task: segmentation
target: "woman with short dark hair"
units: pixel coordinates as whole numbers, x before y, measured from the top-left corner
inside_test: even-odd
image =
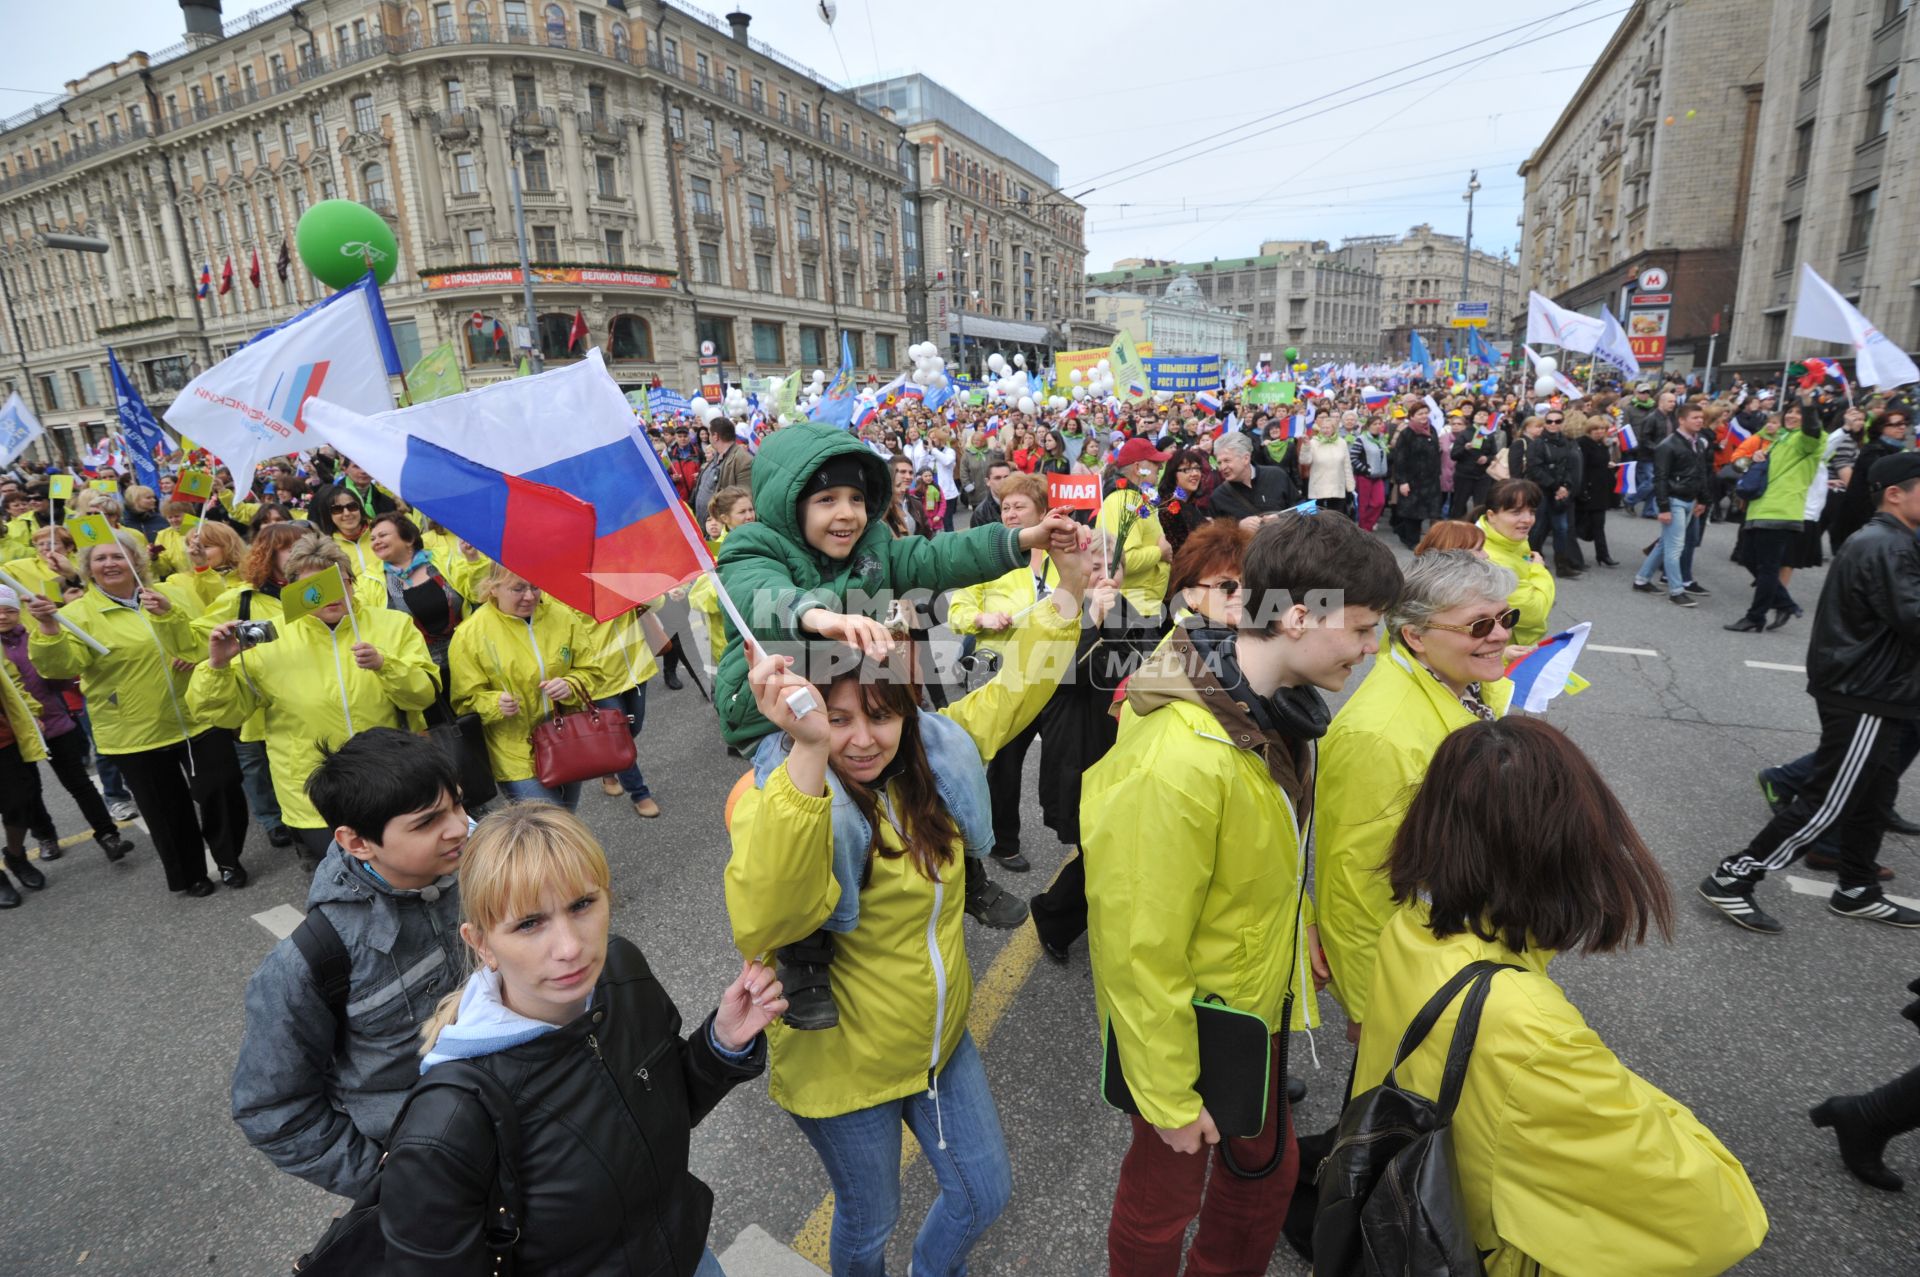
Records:
[[[1670,934],[1672,906],[1665,876],[1595,767],[1563,734],[1537,719],[1510,718],[1464,725],[1443,742],[1395,837],[1386,869],[1399,909],[1380,934],[1353,1090],[1358,1094],[1379,1085],[1393,1066],[1403,1033],[1432,995],[1471,962],[1497,962],[1449,1134],[1464,1223],[1489,1272],[1718,1274],[1756,1250],[1767,1232],[1766,1214],[1740,1162],[1684,1107],[1628,1068],[1601,1040],[1546,969],[1557,951],[1612,953],[1645,940],[1649,928]],[[1399,1086],[1435,1096],[1461,1004],[1454,1002],[1395,1072]]]

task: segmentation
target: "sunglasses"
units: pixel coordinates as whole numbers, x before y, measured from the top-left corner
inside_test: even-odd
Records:
[[[1544,419],[1547,424],[1560,424],[1564,422],[1564,418],[1557,416],[1551,416]]]
[[[361,510],[363,508],[356,502],[349,501],[330,505],[329,510],[336,513]]]
[[[1238,580],[1230,578],[1224,578],[1215,582],[1202,581],[1198,583],[1202,588],[1216,589],[1227,595],[1238,594],[1242,587],[1242,583]]]
[[[1456,625],[1431,622],[1422,628],[1434,629],[1466,634],[1475,639],[1485,639],[1497,628],[1513,630],[1520,618],[1520,611],[1515,607],[1490,617],[1484,617],[1465,625]]]

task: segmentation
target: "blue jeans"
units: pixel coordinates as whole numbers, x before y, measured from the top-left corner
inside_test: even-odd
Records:
[[[1686,550],[1693,503],[1690,499],[1670,498],[1668,503],[1672,517],[1670,521],[1662,525],[1660,541],[1647,556],[1635,577],[1636,582],[1650,583],[1664,561],[1669,593],[1676,596],[1684,593],[1684,585],[1688,579],[1683,564],[1683,556]]]
[[[99,754],[95,747],[88,714],[83,711],[74,716],[86,734],[89,746],[93,753],[94,768],[99,778],[103,797],[109,804],[131,803],[132,799],[118,767],[109,757]]]
[[[644,723],[646,707],[645,685],[641,684],[620,694],[594,702],[601,709],[622,714],[627,718],[630,734],[637,740]],[[636,803],[650,797],[650,791],[640,770],[636,753],[636,763],[616,775],[628,800]]]
[[[900,1212],[901,1126],[909,1126],[935,1173],[940,1190],[915,1240],[910,1264],[915,1277],[965,1277],[969,1251],[1003,1211],[1011,1195],[1011,1166],[984,1070],[971,1036],[966,1034],[938,1078],[938,1101],[928,1092],[831,1118],[794,1120],[822,1159],[836,1196],[829,1251],[832,1277],[885,1277],[885,1250]]]
[[[710,1248],[704,1248],[701,1260],[692,1277],[727,1277],[718,1260]]]
[[[572,782],[557,789],[548,788],[533,777],[519,780],[498,780],[497,784],[501,795],[512,802],[542,802],[562,807],[571,812],[577,809],[582,787],[581,782]]]
[[[269,831],[284,824],[274,789],[265,742],[236,741],[235,748],[241,774],[241,782],[248,807],[256,824]]]

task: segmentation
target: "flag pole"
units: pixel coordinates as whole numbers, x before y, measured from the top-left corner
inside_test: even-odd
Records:
[[[60,625],[99,655],[104,656],[109,655],[109,649],[104,645],[82,630],[62,612],[55,612],[55,619]],[[0,582],[11,588],[23,599],[35,597],[37,593],[3,570],[0,570]]]
[[[352,591],[346,582],[344,571],[335,563],[336,572],[341,585],[343,597],[347,610],[347,614],[356,644],[364,642],[363,638],[358,626],[356,613],[352,601]]]

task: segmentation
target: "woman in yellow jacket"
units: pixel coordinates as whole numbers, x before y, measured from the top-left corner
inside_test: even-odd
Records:
[[[971,1248],[1002,1211],[1011,1191],[1010,1164],[983,1068],[966,1026],[973,985],[963,935],[966,842],[978,845],[989,817],[976,800],[981,763],[1037,714],[1071,663],[1091,557],[1080,551],[1056,558],[1062,580],[1050,603],[1030,615],[1013,658],[996,679],[937,713],[918,709],[911,685],[865,664],[813,688],[781,657],[764,657],[749,675],[760,711],[794,743],[760,788],[745,790],[733,812],[726,895],[736,945],[743,953],[759,955],[808,937],[836,911],[843,891],[833,868],[840,801],[828,793],[830,768],[871,835],[853,930],[836,934],[831,978],[840,1016],[834,1027],[803,1031],[782,1023],[770,1027],[771,1097],[794,1117],[822,1160],[837,1193],[830,1252],[833,1273],[878,1274],[898,1216],[901,1126],[910,1126],[942,1189],[913,1245],[912,1270],[930,1275],[963,1273]],[[788,696],[808,694],[818,708],[796,718]],[[961,808],[950,807],[942,792],[956,792]]]
[[[728,533],[734,528],[756,520],[751,491],[745,487],[731,486],[716,491],[709,500],[705,528],[709,553],[717,558]],[[710,673],[717,668],[726,646],[725,622],[712,574],[704,573],[693,582],[689,592],[690,608],[700,613],[705,623],[711,659],[708,665]]]
[[[540,589],[503,566],[495,563],[480,590],[485,600],[456,630],[449,652],[452,708],[456,714],[475,713],[482,722],[494,776],[503,794],[511,800],[545,801],[573,810],[579,802],[580,781],[549,790],[535,778],[530,733],[543,721],[567,707],[578,708],[582,693],[602,678],[592,621],[578,612],[544,597]]]
[[[382,566],[369,541],[369,515],[360,498],[343,486],[329,485],[319,489],[309,516],[317,528],[326,533],[341,547],[358,576],[378,579]]]
[[[189,708],[224,726],[238,728],[257,712],[264,713],[268,757],[282,820],[304,849],[303,866],[312,869],[326,853],[333,834],[306,794],[306,781],[328,752],[367,727],[382,726],[419,730],[424,724],[421,714],[438,693],[437,671],[417,630],[406,615],[383,608],[369,610],[342,600],[288,622],[282,617],[275,640],[243,649],[236,635],[240,621],[224,621],[209,633],[209,660],[194,673],[188,693]],[[334,567],[351,579],[352,571],[338,545],[317,533],[307,533],[286,553],[285,572],[294,580]]]
[[[215,892],[205,867],[209,852],[229,888],[245,887],[248,877],[240,862],[248,815],[231,735],[195,717],[184,702],[189,674],[204,654],[190,627],[199,607],[191,593],[153,581],[144,538],[118,531],[113,542],[85,547],[77,556],[77,566],[88,587],[84,595],[58,608],[43,597],[28,603],[37,626],[29,641],[30,659],[47,678],[77,678],[88,707],[95,750],[116,764],[162,860],[169,890],[202,898]],[[56,612],[107,649],[99,653],[59,623]]]
[[[1158,481],[1161,466],[1171,454],[1155,450],[1146,438],[1133,438],[1122,445],[1115,459],[1121,485],[1105,497],[1095,523],[1096,531],[1109,539],[1107,553],[1126,528],[1120,551],[1123,563],[1121,594],[1142,617],[1159,617],[1164,602],[1171,556],[1156,509],[1144,493]]]
[[[1519,645],[1534,645],[1547,635],[1549,617],[1556,598],[1556,580],[1541,555],[1530,548],[1528,539],[1545,496],[1538,485],[1527,479],[1507,479],[1494,484],[1487,494],[1487,506],[1476,523],[1485,535],[1485,556],[1515,574],[1517,584],[1507,601],[1521,612],[1512,640]]]
[[[1670,891],[1663,875],[1615,797],[1580,750],[1545,722],[1519,717],[1469,724],[1441,744],[1430,771],[1443,782],[1423,786],[1410,806],[1388,860],[1388,880],[1401,907],[1382,930],[1356,1068],[1355,1095],[1383,1081],[1407,1026],[1438,989],[1470,962],[1485,960],[1520,967],[1493,975],[1449,1136],[1465,1220],[1490,1277],[1706,1277],[1726,1271],[1759,1247],[1767,1232],[1767,1216],[1741,1164],[1687,1108],[1629,1069],[1588,1024],[1547,970],[1557,951],[1613,952],[1645,940],[1649,926],[1671,931]],[[1396,1073],[1400,1087],[1435,1097],[1463,998],[1457,998]]]
[[[1512,685],[1503,677],[1511,637],[1513,573],[1472,551],[1454,550],[1420,554],[1408,567],[1401,596],[1385,617],[1386,640],[1365,680],[1334,717],[1321,748],[1317,791],[1315,899],[1321,938],[1332,974],[1332,991],[1356,1029],[1365,1019],[1377,935],[1397,908],[1381,870],[1402,817],[1441,742],[1455,729],[1507,711]]]
[[[70,531],[62,526],[49,525],[34,532],[31,539],[33,557],[8,561],[0,567],[33,594],[68,601],[80,597],[86,590],[75,562],[76,544]]]
[[[649,611],[654,604],[644,604],[608,621],[597,623],[582,615],[595,643],[593,654],[597,674],[588,682],[587,695],[599,708],[623,716],[636,743],[644,725],[646,709],[646,684],[659,671],[653,652],[653,643],[664,639]],[[627,796],[638,816],[651,819],[662,813],[641,772],[636,752],[635,764],[614,776],[602,777],[602,790],[608,797]]]
[[[181,560],[187,565],[165,578],[168,584],[182,588],[192,595],[202,609],[208,608],[238,582],[236,571],[244,561],[247,553],[246,544],[232,528],[224,524],[200,521],[186,531],[180,542]]]

